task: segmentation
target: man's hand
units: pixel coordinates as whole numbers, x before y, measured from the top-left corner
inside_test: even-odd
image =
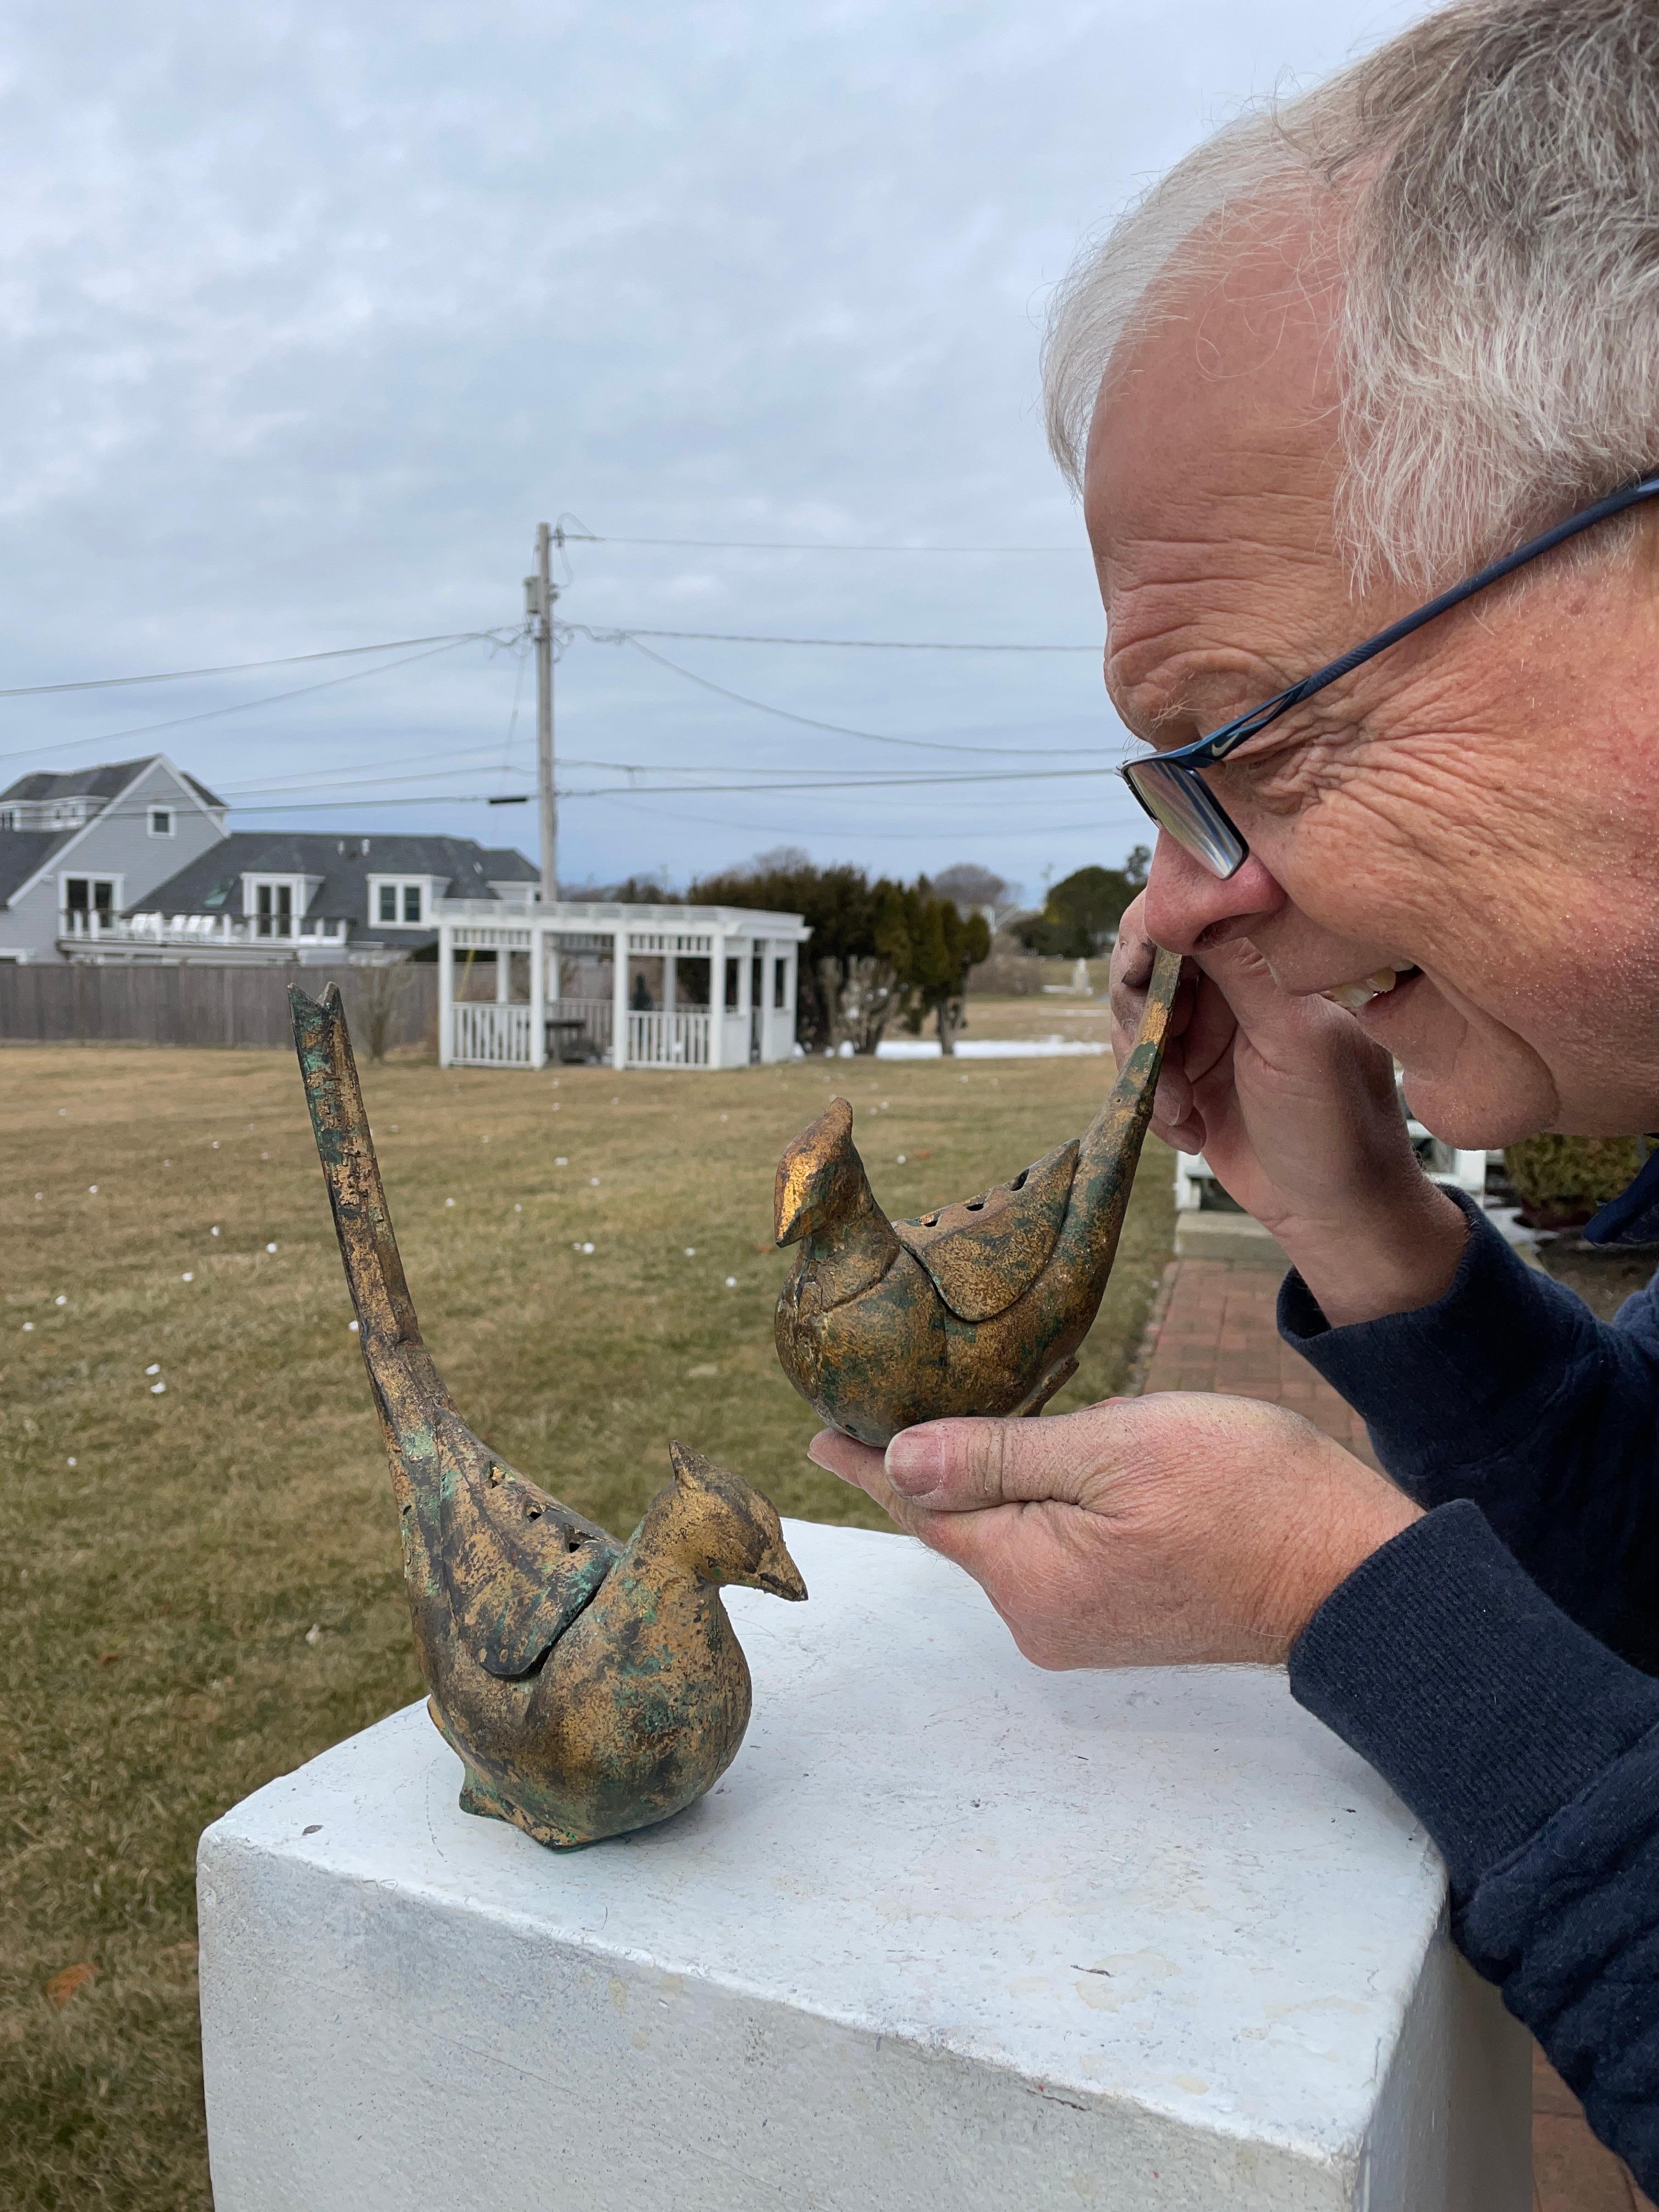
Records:
[[[882,1454],[832,1430],[822,1432],[808,1449],[816,1463],[862,1487],[904,1528],[979,1581],[1026,1658],[1048,1669],[1208,1662],[1279,1662],[1325,1597],[1374,1550],[1420,1516],[1401,1492],[1294,1414],[1256,1401],[1180,1393],[1107,1401],[1065,1418],[939,1420],[900,1433]]]
[[[1152,1130],[1179,1150],[1201,1152],[1225,1190],[1279,1240],[1333,1324],[1340,1325],[1431,1304],[1449,1289],[1468,1238],[1462,1212],[1421,1173],[1398,1102],[1390,1057],[1346,1012],[1319,996],[1295,997],[1281,989],[1259,952],[1241,938],[1188,962],[1158,1090]],[[1114,1048],[1121,1062],[1133,1046],[1154,954],[1138,899],[1124,915],[1110,966]]]

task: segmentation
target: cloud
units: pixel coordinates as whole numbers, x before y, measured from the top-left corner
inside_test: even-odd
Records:
[[[231,660],[515,621],[534,523],[569,511],[602,534],[1074,546],[1075,555],[921,558],[573,546],[561,612],[579,622],[814,635],[1096,641],[1100,623],[1078,520],[1043,454],[1034,404],[1036,326],[1078,237],[1199,135],[1212,115],[1292,66],[1314,74],[1408,12],[1293,0],[1171,5],[650,4],[210,8],[164,0],[125,13],[56,0],[13,15],[0,53],[0,156],[7,206],[0,301],[12,353],[0,437],[0,581],[9,615],[6,684]],[[720,865],[780,836],[894,867],[975,857],[1024,874],[1119,852],[1133,834],[1127,800],[1105,784],[864,795],[572,803],[564,809],[564,866],[571,876]],[[533,724],[512,657],[473,648],[155,740],[221,789],[466,748],[456,791],[525,788]],[[719,683],[820,719],[897,733],[1116,746],[1091,658],[1010,660],[684,645],[675,656]],[[722,702],[621,651],[575,642],[559,667],[560,747],[580,757],[817,768],[878,757]],[[0,752],[66,764],[137,726],[292,688],[269,677],[8,705]],[[384,806],[366,792],[356,825],[533,833],[525,813]]]

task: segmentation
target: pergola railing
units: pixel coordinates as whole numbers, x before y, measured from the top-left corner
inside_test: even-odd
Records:
[[[453,1060],[456,1064],[489,1066],[531,1065],[532,1054],[531,1007],[521,1004],[461,1001],[453,1006]]]
[[[709,1018],[707,1012],[678,1011],[630,1012],[628,1018],[628,1062],[629,1066],[707,1066],[709,1063]]]

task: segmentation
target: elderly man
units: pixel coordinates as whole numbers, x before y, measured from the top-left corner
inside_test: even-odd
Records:
[[[1046,361],[1055,449],[1081,483],[1108,619],[1107,688],[1148,755],[1126,770],[1161,830],[1147,890],[1127,919],[1113,970],[1119,1042],[1133,1030],[1155,942],[1188,956],[1182,1017],[1153,1126],[1209,1164],[1291,1256],[1281,1326],[1367,1419],[1388,1481],[1285,1412],[1242,1401],[1164,1395],[1036,1423],[943,1422],[908,1431],[881,1455],[828,1434],[813,1452],[976,1577],[1030,1658],[1051,1668],[1206,1660],[1288,1662],[1293,1692],[1388,1777],[1437,1838],[1450,1873],[1457,1942],[1531,2028],[1649,2189],[1659,2174],[1659,1298],[1648,1291],[1606,1327],[1419,1173],[1395,1100],[1391,1058],[1420,1119],[1454,1144],[1487,1146],[1542,1129],[1613,1134],[1659,1127],[1659,8],[1655,0],[1464,0],[1291,106],[1231,128],[1182,162],[1073,275],[1059,301]],[[1641,1188],[1624,1212],[1659,1237],[1659,1193]]]

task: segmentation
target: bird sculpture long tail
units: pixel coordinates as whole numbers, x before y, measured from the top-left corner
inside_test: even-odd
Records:
[[[1097,1314],[1115,1258],[1157,1085],[1182,967],[1179,955],[1158,952],[1139,1039],[1090,1127],[1011,1179],[964,1202],[895,1223],[881,1213],[852,1139],[852,1107],[839,1099],[785,1152],[778,1170],[775,1229],[779,1243],[800,1243],[800,1258],[778,1302],[775,1331],[781,1361],[794,1386],[823,1418],[864,1442],[884,1446],[902,1427],[949,1415],[1035,1415],[1076,1370],[1076,1352]]]
[[[666,1818],[702,1794],[736,1753],[749,1718],[748,1668],[718,1595],[720,1583],[744,1582],[792,1599],[805,1597],[770,1504],[735,1475],[674,1444],[673,1474],[625,1546],[531,1482],[486,1447],[463,1421],[422,1340],[392,1230],[337,988],[317,1000],[290,992],[295,1035],[314,1131],[392,1474],[415,1638],[434,1722],[464,1760],[463,1807],[511,1822],[550,1846],[580,1844]]]

